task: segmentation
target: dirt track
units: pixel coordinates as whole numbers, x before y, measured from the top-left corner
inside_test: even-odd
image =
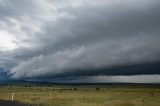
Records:
[[[22,103],[9,101],[4,100],[0,100],[0,106],[28,106],[23,104]]]

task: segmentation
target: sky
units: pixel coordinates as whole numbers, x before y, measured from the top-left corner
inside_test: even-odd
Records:
[[[39,81],[70,83],[78,83],[82,82],[91,83],[155,83],[160,83],[160,15],[160,0],[0,0],[0,81],[7,80],[16,80]]]

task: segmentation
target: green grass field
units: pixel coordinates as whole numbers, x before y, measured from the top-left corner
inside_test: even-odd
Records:
[[[71,86],[41,86],[15,85],[7,85],[3,86],[0,86],[0,99],[7,100],[11,100],[11,95],[13,91],[14,93],[14,100],[28,104],[30,105],[28,106],[160,106],[160,87],[156,87],[136,86],[135,87],[131,86],[123,86],[99,85],[91,85]]]

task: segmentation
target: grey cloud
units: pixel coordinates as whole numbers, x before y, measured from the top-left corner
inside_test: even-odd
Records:
[[[96,76],[92,75],[94,76],[85,76],[75,77],[59,78],[53,78],[37,79],[27,79],[27,81],[38,81],[42,82],[57,83],[64,83],[62,84],[67,83],[89,83],[87,82],[92,83],[160,83],[160,76],[158,75],[139,75],[125,76],[121,75],[117,76],[101,75]]]
[[[19,25],[18,34],[20,35],[22,31],[24,36],[28,36],[26,40],[20,39],[20,45],[25,45],[24,41],[30,46],[26,49],[19,48],[13,51],[9,54],[15,58],[10,59],[15,61],[8,61],[4,64],[10,63],[14,63],[13,67],[8,73],[13,78],[17,78],[26,79],[30,78],[65,77],[77,76],[98,75],[102,74],[107,75],[118,72],[117,74],[121,73],[124,75],[133,74],[151,74],[153,72],[145,70],[140,72],[139,67],[135,72],[135,73],[127,69],[129,71],[118,71],[117,67],[124,67],[146,64],[159,64],[160,59],[159,55],[160,51],[159,44],[160,39],[159,35],[160,23],[159,19],[160,19],[160,0],[133,0],[115,0],[117,1],[102,0],[98,1],[84,0],[75,1],[77,0],[64,1],[60,0],[52,1],[48,0],[43,2],[36,0],[29,3],[25,0],[21,1],[14,0],[11,2],[10,0],[3,2],[0,7],[1,10],[0,17],[4,18],[5,22],[7,23],[8,17],[15,20],[25,22],[25,23]],[[13,29],[7,24],[7,27],[3,27],[3,30],[8,30],[5,28]],[[159,70],[155,70],[153,74],[159,74]],[[30,28],[26,22],[33,23]],[[25,17],[28,17],[27,22],[25,21]],[[0,65],[5,61],[1,60]],[[24,8],[20,9],[19,10],[19,6]],[[11,8],[6,8],[8,6]]]
[[[66,75],[64,76],[82,75],[107,74],[114,75],[115,72],[110,72],[109,69],[112,68],[119,66],[123,66],[126,65],[126,66],[142,64],[148,64],[159,61],[158,55],[160,51],[158,50],[157,52],[157,47],[150,49],[149,46],[156,46],[156,43],[149,43],[149,41],[135,44],[136,41],[141,42],[144,40],[140,39],[134,39],[136,40],[130,40],[124,41],[118,42],[118,41],[114,44],[112,41],[111,44],[107,43],[107,45],[103,43],[98,44],[87,47],[87,46],[71,49],[66,49],[50,54],[46,56],[39,56],[35,57],[28,61],[21,64],[17,67],[13,69],[11,73],[13,78],[21,78],[44,77],[56,77],[57,75],[60,77]],[[123,72],[124,71],[120,69],[119,68],[120,72],[116,69],[115,71],[120,74],[120,73],[125,74],[127,75],[131,73],[134,74],[149,74],[142,69],[144,68],[137,68],[138,71],[130,69],[130,70]],[[148,73],[152,74],[157,74],[160,72],[156,69],[156,73],[153,71]],[[133,72],[129,71],[132,70],[136,72]],[[105,72],[104,70],[103,68],[105,68]]]
[[[154,3],[150,2],[151,7],[149,6],[142,8],[140,8],[142,4],[137,7],[132,7],[130,3],[128,7],[128,5],[120,8],[120,7],[123,3],[123,2],[119,5],[115,3],[115,5],[109,2],[112,5],[110,6],[107,5],[107,2],[105,3],[94,6],[88,4],[81,7],[73,7],[61,9],[60,13],[58,14],[63,14],[65,15],[60,15],[56,22],[50,22],[44,26],[46,33],[47,36],[41,36],[42,38],[41,39],[52,43],[56,45],[60,45],[65,46],[67,45],[70,46],[74,44],[79,45],[86,45],[91,44],[96,42],[100,42],[104,40],[107,42],[111,40],[129,38],[133,38],[139,36],[146,36],[146,34],[154,34],[159,33],[159,20],[160,16],[158,12],[159,8],[158,7],[160,6],[155,6],[155,5],[159,4],[157,0],[152,2]],[[135,2],[137,3],[133,5],[135,5],[139,2]],[[68,16],[69,14],[70,18]],[[153,6],[155,7],[154,9]]]

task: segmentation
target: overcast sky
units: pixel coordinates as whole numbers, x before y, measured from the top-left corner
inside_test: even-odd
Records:
[[[55,82],[125,82],[148,83],[160,83],[160,15],[160,0],[0,0],[0,80],[8,79],[15,80],[31,80]]]

